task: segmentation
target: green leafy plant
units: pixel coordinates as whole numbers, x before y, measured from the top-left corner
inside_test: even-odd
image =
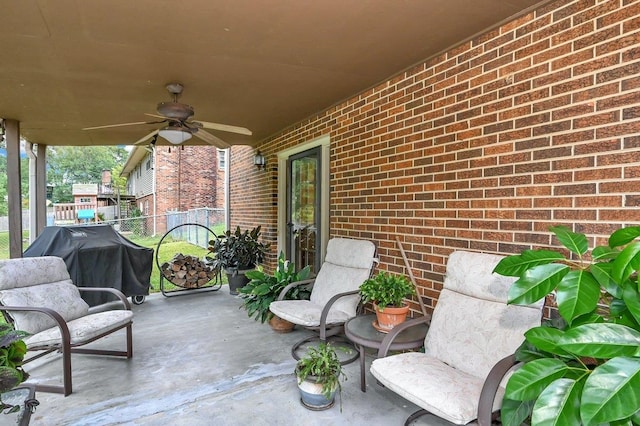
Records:
[[[341,397],[341,378],[347,379],[342,370],[342,366],[335,350],[331,345],[325,343],[321,343],[316,347],[309,347],[306,354],[296,363],[295,374],[298,379],[298,383],[302,383],[307,377],[312,376],[316,378],[317,382],[322,384],[322,393],[325,398],[330,399],[333,392],[337,390]]]
[[[247,314],[251,317],[255,316],[255,321],[259,320],[263,323],[269,320],[273,315],[269,309],[269,305],[276,300],[284,288],[288,285],[294,282],[305,280],[309,277],[310,271],[310,266],[306,266],[301,270],[296,272],[294,263],[286,261],[283,251],[278,256],[278,265],[273,275],[266,274],[261,266],[256,270],[247,272],[246,275],[251,281],[246,285],[238,290],[239,295],[243,298],[243,307],[247,310]],[[285,299],[292,300],[308,300],[310,296],[310,291],[307,286],[301,285],[290,289],[285,296]]]
[[[536,302],[550,294],[554,294],[560,318],[527,331],[525,335],[526,341],[517,353],[517,358],[525,363],[509,378],[501,412],[502,424],[508,426],[521,425],[528,417],[533,425],[623,425],[640,424],[640,293],[638,287],[638,270],[640,266],[640,227],[631,227],[617,230],[609,236],[608,245],[594,248],[588,257],[588,241],[585,235],[573,232],[563,225],[549,228],[571,255],[545,249],[524,251],[518,255],[509,256],[500,261],[494,271],[502,275],[517,277],[509,292],[509,304],[528,304]]]
[[[216,271],[226,269],[233,269],[242,270],[251,269],[264,260],[265,253],[269,251],[270,245],[258,241],[261,234],[261,226],[249,230],[242,231],[238,226],[235,231],[228,230],[209,242],[208,254],[214,255],[206,257]]]
[[[23,360],[28,348],[22,339],[27,336],[27,333],[15,330],[8,324],[4,323],[0,323],[0,397],[2,393],[11,390],[26,380],[30,376],[22,368]],[[12,406],[4,403],[0,400],[0,410],[8,410],[4,413],[10,413],[19,410],[20,406]]]
[[[401,307],[404,298],[415,294],[415,288],[404,276],[392,274],[382,271],[375,276],[364,281],[360,288],[360,294],[363,302],[374,302],[380,311],[383,312],[385,307]]]

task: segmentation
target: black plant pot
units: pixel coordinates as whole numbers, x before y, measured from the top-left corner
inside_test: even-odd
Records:
[[[245,286],[250,280],[244,273],[253,269],[242,270],[228,269],[224,269],[228,279],[229,289],[231,295],[237,295],[239,289]]]

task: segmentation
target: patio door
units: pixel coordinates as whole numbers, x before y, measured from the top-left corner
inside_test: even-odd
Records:
[[[320,208],[321,192],[321,147],[316,147],[291,156],[287,159],[287,216],[286,257],[295,263],[297,271],[308,265],[311,267],[312,272],[318,272],[321,263],[319,248],[321,232]]]

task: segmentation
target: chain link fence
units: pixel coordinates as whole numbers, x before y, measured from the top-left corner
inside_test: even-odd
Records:
[[[225,209],[200,208],[186,211],[176,211],[154,216],[142,216],[90,223],[74,224],[86,226],[108,224],[127,238],[134,237],[161,237],[171,229],[170,235],[173,240],[183,240],[204,248],[208,247],[208,241],[225,230]],[[0,229],[0,259],[9,259],[9,232],[5,229]],[[23,250],[27,248],[29,244],[28,224],[24,226],[23,239]],[[186,226],[193,223],[199,226]]]

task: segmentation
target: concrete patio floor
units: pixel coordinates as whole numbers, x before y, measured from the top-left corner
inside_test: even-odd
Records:
[[[359,384],[359,365],[357,361],[344,367],[348,380],[343,383],[343,408],[341,413],[339,403],[325,411],[310,411],[301,405],[293,371],[295,363],[289,352],[292,344],[310,333],[302,328],[287,334],[277,334],[267,325],[254,321],[241,309],[242,299],[230,295],[224,285],[220,291],[166,298],[160,294],[150,295],[143,304],[134,307],[134,355],[131,360],[78,354],[72,357],[74,392],[69,396],[37,392],[40,404],[30,420],[32,425],[318,425],[400,425],[417,407],[376,384],[371,375],[367,372],[367,393],[361,392]],[[25,366],[34,381],[50,381],[61,383],[61,358],[53,354]],[[94,344],[124,348],[124,334],[123,330]],[[424,425],[445,425],[449,423],[427,416],[414,423]],[[373,357],[369,355],[366,362],[368,367]]]

